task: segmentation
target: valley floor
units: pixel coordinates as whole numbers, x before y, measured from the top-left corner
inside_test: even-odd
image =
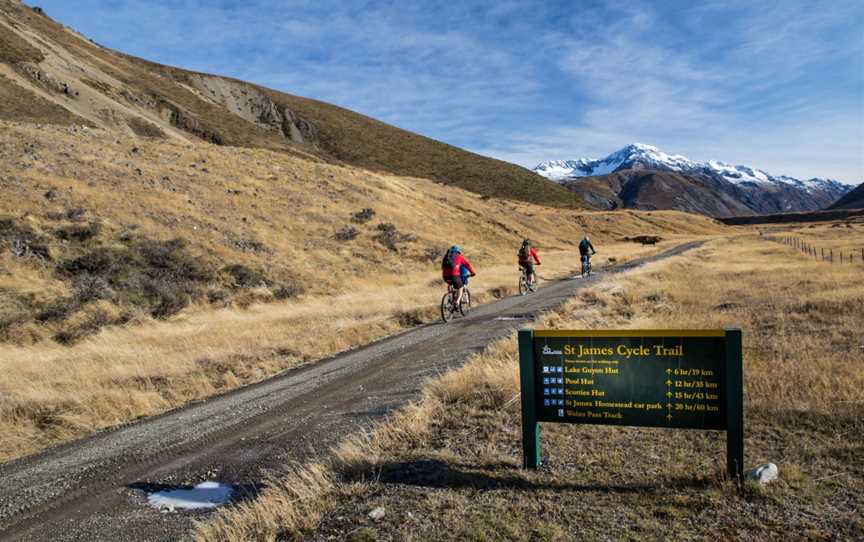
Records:
[[[327,462],[289,468],[288,474],[277,477],[256,501],[223,510],[215,519],[198,525],[198,540],[521,540],[786,539],[859,539],[864,537],[864,369],[861,365],[864,294],[860,264],[843,266],[810,259],[793,249],[754,234],[715,240],[678,258],[652,264],[598,284],[536,324],[538,328],[582,329],[697,328],[743,327],[745,343],[745,460],[748,467],[771,461],[778,465],[781,479],[764,487],[748,483],[739,491],[724,475],[725,435],[713,432],[544,424],[545,467],[536,473],[521,470],[518,370],[515,337],[499,341],[464,366],[427,383],[422,401],[403,410],[369,434],[348,439]],[[845,228],[848,242],[864,245],[864,227]]]

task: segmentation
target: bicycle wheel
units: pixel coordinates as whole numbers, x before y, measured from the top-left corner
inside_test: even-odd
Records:
[[[453,316],[454,310],[452,301],[450,293],[445,293],[442,298],[441,305],[441,315],[443,322],[447,323]]]
[[[519,285],[519,291],[520,295],[525,295],[529,292],[529,287],[527,281],[524,271],[520,274]]]
[[[465,287],[462,298],[460,304],[459,310],[462,315],[463,316],[467,315],[470,309],[471,303],[470,291]]]

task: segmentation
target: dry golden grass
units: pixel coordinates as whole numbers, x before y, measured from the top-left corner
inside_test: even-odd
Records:
[[[311,533],[309,523],[278,522],[267,532],[254,531],[254,513],[277,518],[299,503],[279,502],[280,488],[267,489],[260,501],[225,510],[198,530],[198,540],[297,539],[347,539],[357,531],[374,540],[480,540],[667,539],[780,539],[790,534],[799,539],[857,539],[864,536],[864,469],[864,368],[861,364],[864,293],[858,269],[803,259],[794,251],[754,236],[717,240],[682,257],[648,266],[591,289],[539,323],[545,328],[713,328],[732,325],[744,328],[746,461],[749,466],[772,460],[779,465],[781,480],[764,487],[747,486],[740,492],[724,478],[723,434],[709,432],[546,424],[542,430],[547,466],[539,472],[521,471],[516,340],[501,340],[462,367],[430,382],[419,404],[411,405],[369,434],[353,437],[335,451],[325,492],[302,499],[303,507],[326,503],[313,514],[319,523]],[[383,521],[372,521],[365,514],[381,505],[388,511]],[[281,483],[293,487],[296,479],[290,477]]]
[[[515,253],[523,235],[537,240],[544,263],[539,276],[550,278],[575,268],[573,249],[584,232],[590,232],[598,244],[600,265],[640,256],[698,236],[710,236],[729,230],[710,219],[672,212],[581,213],[492,199],[420,179],[389,176],[285,156],[274,152],[148,140],[122,141],[108,132],[0,123],[0,176],[4,198],[0,199],[0,219],[8,216],[48,241],[54,261],[18,257],[0,246],[0,320],[11,343],[0,344],[0,435],[0,462],[122,422],[163,411],[186,402],[270,376],[301,361],[312,360],[374,340],[430,317],[442,290],[438,269],[442,249],[458,241],[479,272],[471,287],[480,301],[511,292],[516,281]],[[227,307],[201,300],[167,321],[159,321],[117,297],[89,302],[67,317],[40,323],[33,316],[74,289],[56,270],[57,263],[102,247],[121,246],[128,232],[149,239],[186,239],[189,253],[219,265],[238,264],[260,271],[278,283],[298,283],[307,294],[276,303],[271,288],[234,291]],[[84,209],[84,220],[102,223],[101,234],[85,243],[63,242],[54,232],[79,223],[63,218],[69,209]],[[63,329],[98,328],[98,324],[129,320],[125,326],[109,327],[69,347],[47,339]],[[386,222],[415,237],[389,249],[375,239]],[[655,248],[619,241],[623,236],[654,233],[667,239]],[[353,213],[373,207],[376,216],[363,225],[350,221]],[[360,230],[353,241],[337,241],[334,234],[347,225]],[[335,325],[340,334],[321,333]],[[249,243],[259,243],[263,248],[248,250]]]
[[[841,255],[845,264],[857,264],[864,271],[864,224],[864,217],[856,217],[840,222],[806,224],[795,227],[785,227],[763,228],[763,234],[779,240],[791,238],[803,243],[813,249],[815,258],[829,260],[833,256],[833,263],[837,264],[841,263]]]

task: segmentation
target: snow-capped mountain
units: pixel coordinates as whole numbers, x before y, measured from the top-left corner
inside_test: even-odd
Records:
[[[697,180],[700,187],[710,187],[714,198],[721,193],[755,213],[816,210],[828,206],[849,191],[851,187],[836,180],[815,178],[803,180],[783,175],[772,175],[763,170],[743,165],[734,165],[714,160],[703,162],[692,160],[682,155],[668,154],[651,145],[633,143],[601,159],[560,160],[544,162],[535,167],[534,171],[550,179],[572,187],[585,177],[597,178],[623,172],[630,172],[626,179],[633,180],[635,172],[646,171],[672,172],[693,180]],[[577,191],[584,192],[591,187],[581,186]],[[662,201],[673,201],[666,193]],[[676,180],[674,184],[680,187],[681,183]]]
[[[693,161],[682,155],[670,155],[653,146],[634,142],[602,159],[593,159],[581,158],[574,160],[559,160],[543,162],[534,168],[536,172],[554,181],[572,180],[580,177],[604,175],[618,171],[634,169],[645,169],[663,171],[673,171],[685,174],[702,174],[715,175],[733,184],[756,183],[783,183],[808,191],[830,188],[848,191],[848,186],[835,180],[817,178],[802,180],[787,176],[774,176],[762,170],[743,165],[733,165],[719,161],[711,160],[704,162]]]

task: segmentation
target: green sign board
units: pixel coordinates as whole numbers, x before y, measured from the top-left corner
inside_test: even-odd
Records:
[[[743,465],[743,397],[741,331],[736,329],[726,330],[688,331],[519,331],[524,460],[526,468],[536,468],[540,461],[539,422],[597,424],[727,431],[727,467],[731,476],[741,477]]]

